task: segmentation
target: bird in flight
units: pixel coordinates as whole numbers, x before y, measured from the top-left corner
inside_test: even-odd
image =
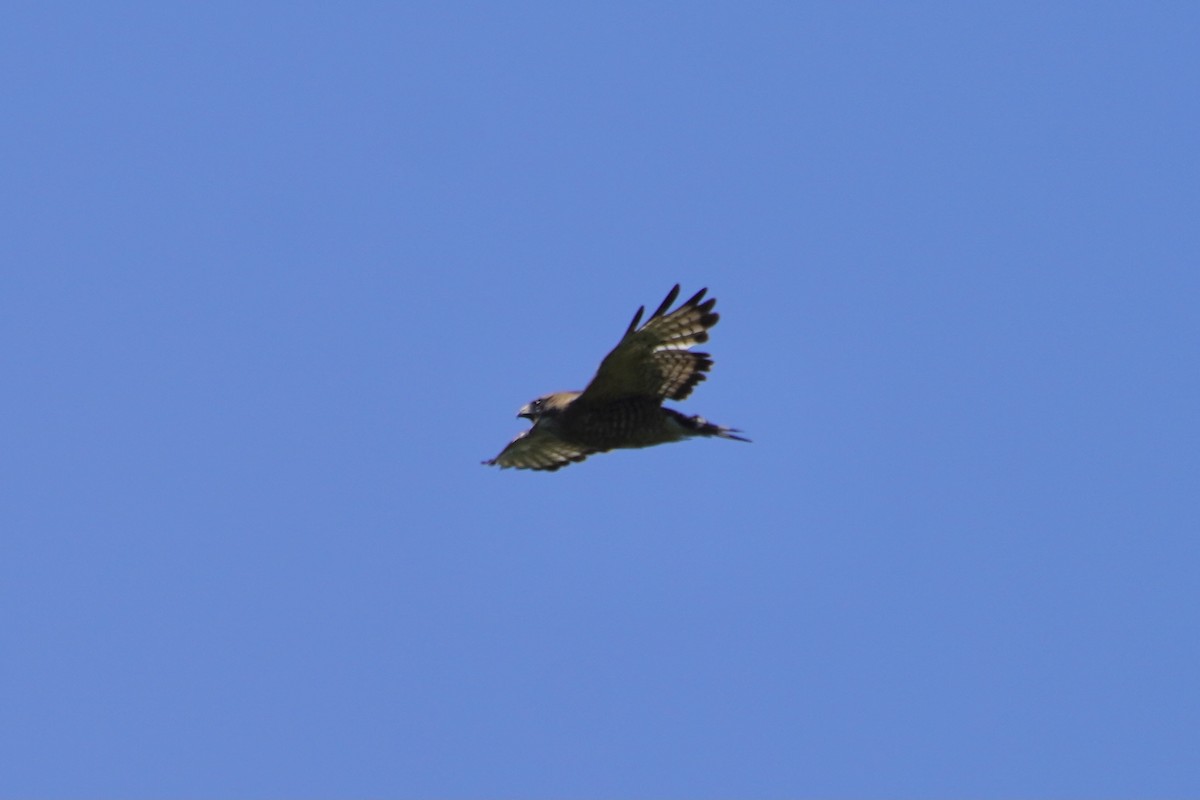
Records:
[[[557,392],[540,397],[520,409],[518,416],[532,420],[533,426],[513,439],[495,458],[482,462],[486,465],[553,471],[594,454],[620,448],[641,448],[696,437],[718,437],[748,442],[738,430],[713,424],[698,416],[688,416],[662,405],[664,400],[684,400],[703,379],[714,364],[709,354],[689,351],[692,346],[708,341],[708,331],[720,318],[714,311],[715,298],[703,300],[708,289],[702,289],[673,311],[667,312],[681,290],[677,283],[654,313],[638,328],[646,307],[640,307],[619,343],[603,360],[595,376],[583,391]]]

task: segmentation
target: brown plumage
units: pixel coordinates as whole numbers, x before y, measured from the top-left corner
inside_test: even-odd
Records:
[[[552,471],[593,454],[619,448],[641,448],[702,435],[747,441],[734,429],[712,424],[698,416],[688,416],[662,406],[663,400],[685,400],[714,364],[709,354],[689,351],[690,347],[708,340],[708,331],[720,318],[713,310],[715,299],[702,300],[708,290],[702,289],[672,312],[666,312],[681,291],[678,283],[643,326],[638,327],[645,309],[639,308],[620,342],[603,360],[596,375],[582,392],[558,392],[541,397],[522,408],[517,416],[531,419],[534,427],[518,435],[501,453],[483,464]]]

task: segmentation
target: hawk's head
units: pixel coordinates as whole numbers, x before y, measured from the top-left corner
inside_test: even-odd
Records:
[[[562,413],[580,393],[576,392],[559,392],[543,396],[522,407],[517,416],[521,418],[527,418],[536,424],[541,418],[553,418]]]

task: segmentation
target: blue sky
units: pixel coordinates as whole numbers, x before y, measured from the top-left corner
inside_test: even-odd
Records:
[[[1,795],[10,796],[697,797],[1194,796],[1200,792],[1200,491],[1200,187],[1200,10],[1186,3],[804,4],[26,4],[0,11],[3,79],[0,394]],[[710,440],[603,455],[551,475],[481,467],[526,423],[512,415],[534,396],[583,386],[639,305],[655,305],[676,281],[718,297],[712,378],[679,408],[746,431],[754,444]]]

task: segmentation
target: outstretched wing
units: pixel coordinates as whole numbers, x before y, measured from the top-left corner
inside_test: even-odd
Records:
[[[641,328],[637,327],[645,308],[639,308],[622,339],[603,361],[597,373],[577,401],[581,403],[604,402],[631,396],[648,396],[660,399],[683,400],[705,378],[713,363],[708,353],[691,352],[687,349],[708,340],[708,331],[720,318],[713,310],[716,299],[702,300],[708,289],[702,289],[672,312],[665,313],[679,294],[680,287],[677,283],[663,302]]]
[[[513,468],[553,471],[574,462],[578,462],[598,451],[564,441],[554,435],[536,426],[519,434],[495,458],[482,462],[486,465],[497,465],[502,468],[515,467]]]

